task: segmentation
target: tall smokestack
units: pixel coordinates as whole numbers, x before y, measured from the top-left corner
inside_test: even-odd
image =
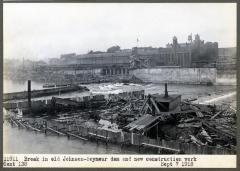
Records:
[[[163,97],[168,97],[168,96],[167,83],[165,83],[165,96]]]
[[[31,80],[28,80],[28,102],[29,112],[31,109]]]

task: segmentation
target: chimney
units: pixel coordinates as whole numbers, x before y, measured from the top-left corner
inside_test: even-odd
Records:
[[[165,83],[165,97],[164,95],[165,98],[168,97],[168,96],[167,83]]]
[[[29,112],[31,109],[31,80],[28,80],[28,102]]]

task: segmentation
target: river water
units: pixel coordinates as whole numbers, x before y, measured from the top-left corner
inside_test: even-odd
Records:
[[[104,144],[93,142],[84,142],[80,140],[69,140],[65,137],[52,136],[25,130],[12,127],[5,122],[3,125],[3,153],[33,153],[66,154],[132,154],[137,153],[137,150],[125,148],[121,148],[116,145],[109,145],[107,146]],[[174,94],[181,94],[183,99],[191,97],[198,98],[197,103],[231,104],[234,109],[236,106],[236,86],[214,86],[192,85],[179,85],[169,84],[168,87],[169,95]],[[145,90],[145,94],[164,93],[164,84],[146,84],[142,85],[138,84],[129,84],[127,85],[120,83],[113,84],[109,83],[102,83],[100,84],[92,84],[86,85],[90,90],[90,92],[78,93],[70,93],[58,95],[58,96],[63,97],[74,97],[87,95],[92,94],[99,94],[120,93],[124,91]],[[15,82],[8,80],[4,80],[4,93],[23,91],[27,91],[27,82]],[[32,90],[37,89],[42,89],[42,84],[40,83],[32,82]]]

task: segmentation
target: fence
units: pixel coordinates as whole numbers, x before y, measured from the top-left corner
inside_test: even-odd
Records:
[[[100,137],[106,137],[107,140],[108,138],[108,142],[122,144],[127,142],[132,145],[135,146],[139,146],[143,143],[149,144],[152,145],[162,146],[168,148],[176,149],[186,154],[236,154],[236,151],[234,150],[221,147],[211,146],[202,146],[192,143],[182,143],[177,140],[165,141],[167,140],[161,139],[152,139],[148,137],[134,133],[124,132],[120,130],[112,130],[102,129],[97,127],[91,127],[91,128],[81,125],[74,123],[68,123],[70,124],[56,122],[54,121],[51,121],[47,122],[48,127],[57,128],[57,130],[64,130],[68,132],[73,132],[78,135],[84,137],[88,137],[91,135],[96,135]],[[29,123],[33,122],[37,122],[40,124],[44,123],[42,119],[31,119],[30,118]]]

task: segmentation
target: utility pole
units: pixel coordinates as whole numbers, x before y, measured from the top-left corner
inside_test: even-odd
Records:
[[[136,47],[138,47],[138,45],[139,39],[137,37],[137,43]]]
[[[28,80],[28,104],[29,114],[31,111],[31,80]]]

